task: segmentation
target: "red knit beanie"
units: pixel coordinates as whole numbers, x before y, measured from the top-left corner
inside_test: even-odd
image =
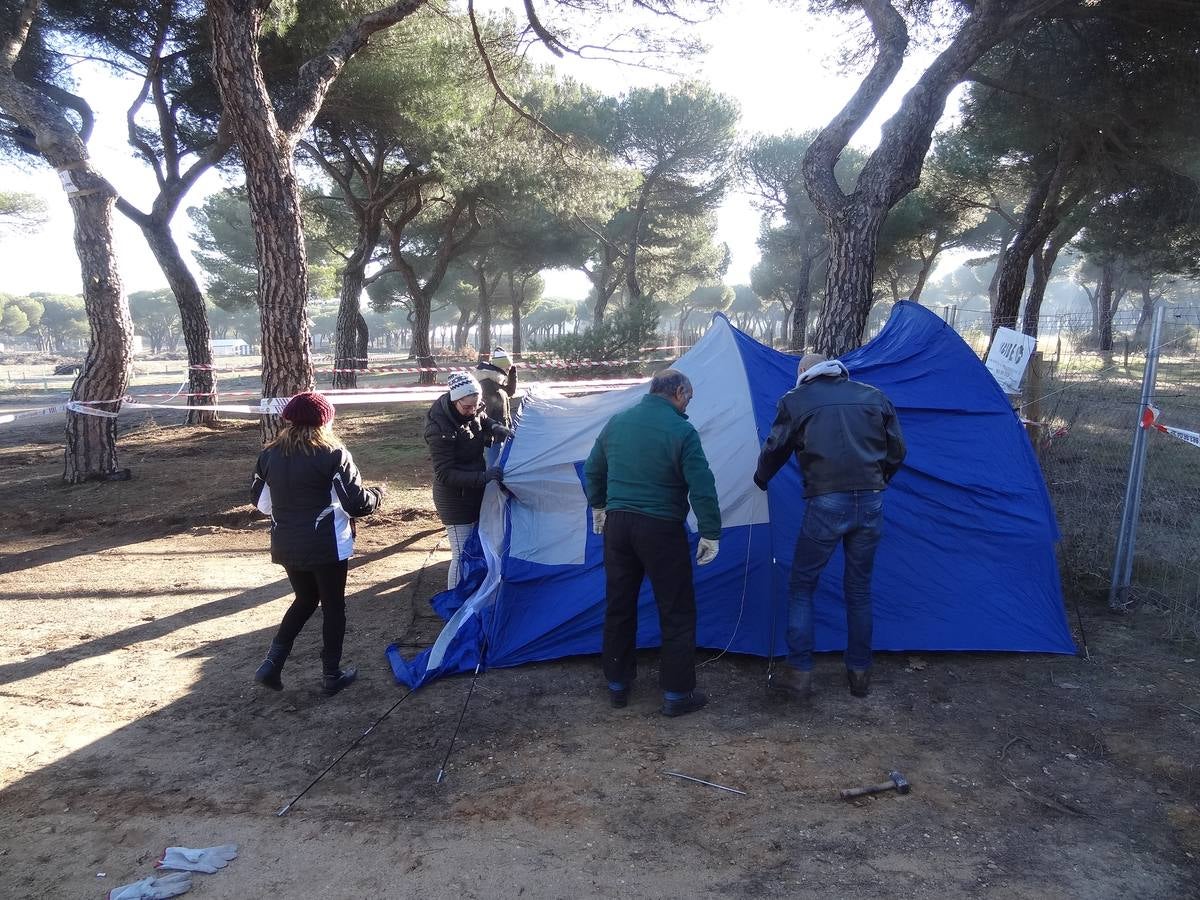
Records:
[[[319,427],[324,426],[333,421],[335,410],[326,398],[317,392],[305,392],[296,395],[287,403],[281,414],[283,419],[297,426]]]

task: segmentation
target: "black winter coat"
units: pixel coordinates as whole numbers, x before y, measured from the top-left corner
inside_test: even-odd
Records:
[[[433,498],[439,518],[446,525],[466,525],[478,521],[486,483],[485,474],[484,449],[500,438],[492,433],[501,424],[488,418],[481,406],[472,417],[460,416],[446,392],[435,401],[428,412],[424,436],[433,464]]]
[[[378,509],[382,495],[377,488],[365,488],[348,449],[317,449],[311,456],[300,453],[285,455],[279,447],[269,447],[260,452],[255,469],[252,487],[252,502],[263,512],[271,516],[271,561],[289,568],[306,570],[348,559],[353,553],[353,532],[350,519],[364,516]]]
[[[778,405],[777,414],[770,433],[762,448],[755,478],[764,484],[783,466],[789,455],[794,454],[803,474],[805,498],[836,492],[884,489],[899,469],[907,453],[894,405],[882,392],[868,385],[850,380],[843,374],[839,377],[822,376],[801,384],[783,396]]]
[[[516,367],[512,366],[506,374],[496,367],[485,363],[478,366],[475,374],[481,386],[482,392],[481,398],[489,418],[507,427],[512,428],[512,406],[510,398],[515,396],[518,379]]]

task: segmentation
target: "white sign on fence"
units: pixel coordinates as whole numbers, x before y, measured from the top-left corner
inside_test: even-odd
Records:
[[[1002,327],[997,330],[985,362],[986,367],[1006,393],[1013,394],[1019,393],[1021,381],[1029,359],[1037,345],[1035,338],[1006,327]]]

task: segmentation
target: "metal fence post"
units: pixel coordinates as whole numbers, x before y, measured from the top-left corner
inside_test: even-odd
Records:
[[[1159,302],[1155,307],[1147,349],[1147,355],[1139,404],[1135,417],[1135,428],[1126,489],[1108,599],[1110,609],[1121,611],[1128,607],[1128,590],[1130,586],[1146,454],[1146,430],[1142,425],[1142,415],[1153,399],[1157,370],[1164,306]]]

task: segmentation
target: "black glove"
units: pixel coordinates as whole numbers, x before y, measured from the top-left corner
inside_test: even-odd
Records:
[[[758,476],[757,471],[753,477],[754,484],[762,491],[766,491],[768,486],[766,482],[760,479],[759,474]]]
[[[493,482],[502,483],[503,470],[498,466],[492,466],[485,471],[485,485],[489,482]]]

